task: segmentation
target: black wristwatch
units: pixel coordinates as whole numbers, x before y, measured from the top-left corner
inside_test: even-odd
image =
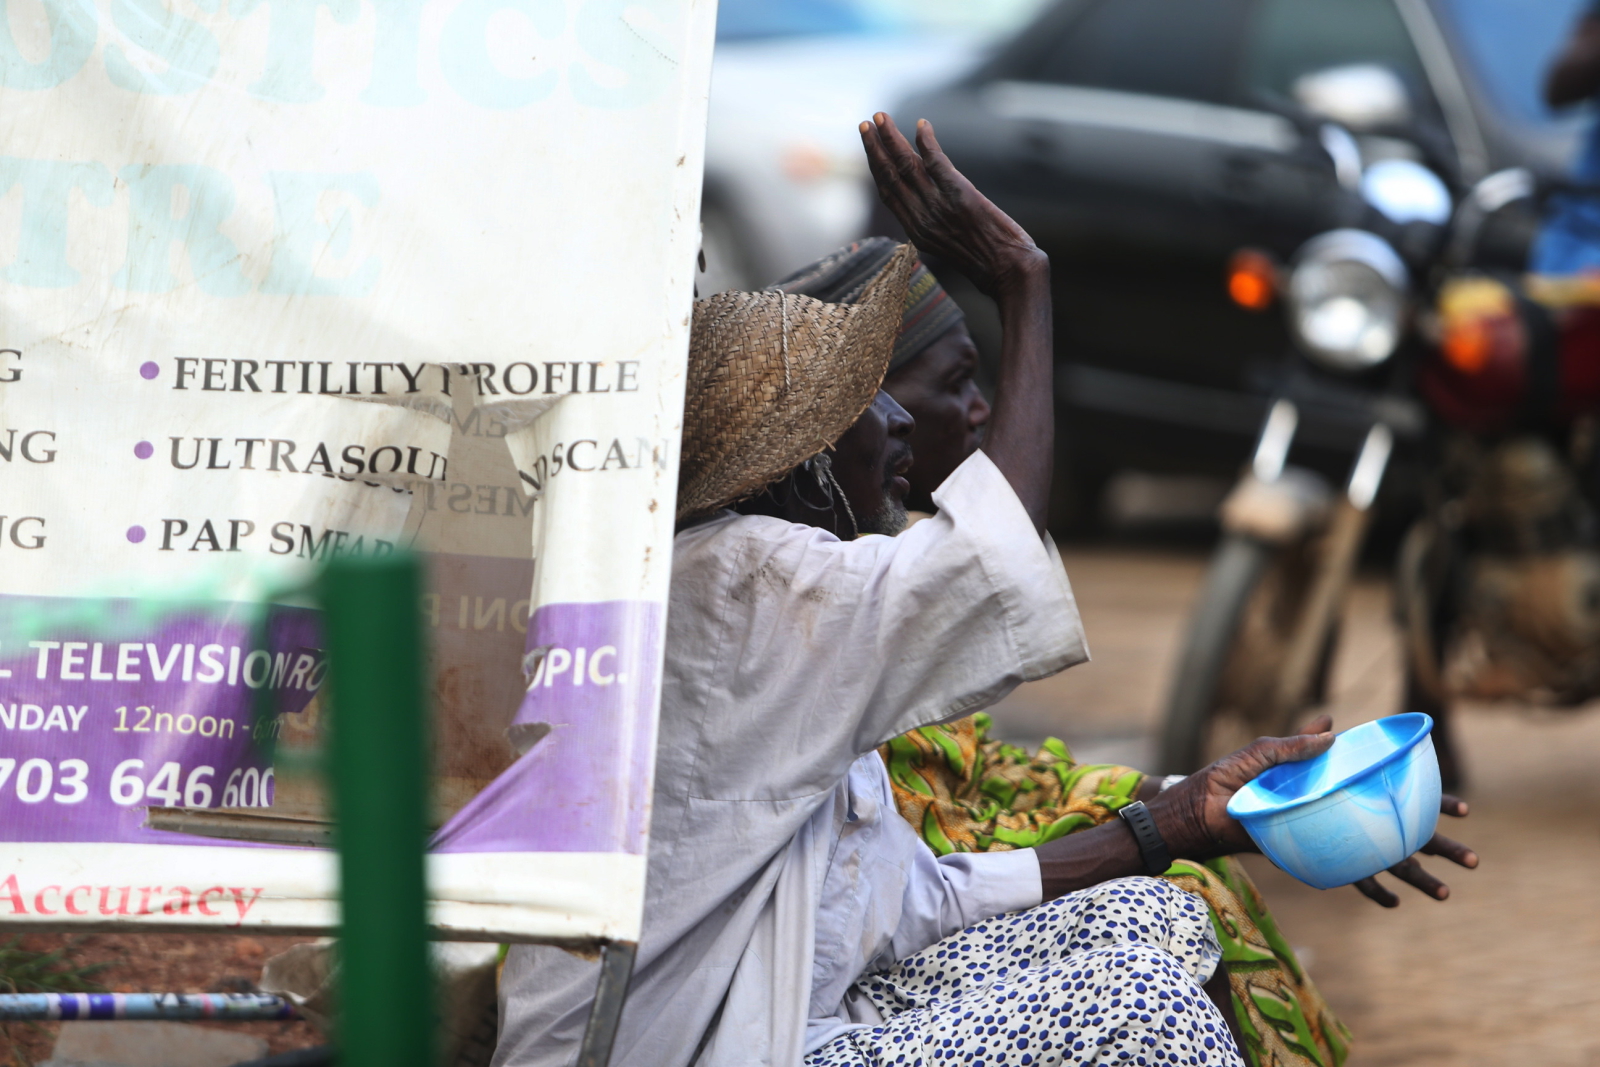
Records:
[[[1171,865],[1172,861],[1168,848],[1155,824],[1154,819],[1143,801],[1134,801],[1121,808],[1118,814],[1132,832],[1138,846],[1147,872],[1154,877],[1164,874]]]

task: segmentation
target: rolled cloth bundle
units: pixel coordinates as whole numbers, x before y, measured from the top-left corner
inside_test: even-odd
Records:
[[[681,469],[677,513],[679,519],[707,512],[751,495],[834,443],[872,403],[886,372],[900,328],[907,284],[917,266],[914,248],[891,243],[888,256],[850,304],[835,303],[773,289],[757,293],[727,291],[695,304],[687,372]]]
[[[902,247],[887,237],[871,237],[853,243],[774,284],[770,289],[805,296],[835,304],[856,304],[867,287],[884,269],[897,248]],[[888,367],[890,373],[916,356],[951,328],[964,321],[964,314],[919,259],[909,280],[900,326]]]

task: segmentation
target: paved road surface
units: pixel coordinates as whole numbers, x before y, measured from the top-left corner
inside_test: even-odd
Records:
[[[1440,904],[1408,891],[1399,910],[1382,910],[1352,890],[1314,891],[1252,856],[1249,863],[1290,941],[1298,947],[1332,1006],[1355,1032],[1357,1042],[1349,1067],[1476,1067],[1600,1067],[1600,773],[1600,711],[1554,712],[1523,708],[1467,708],[1462,721],[1473,815],[1453,826],[1484,858],[1478,871],[1445,874],[1455,893]],[[1066,739],[1080,759],[1144,763],[1153,749],[1151,739],[1188,608],[1196,594],[1204,562],[1200,555],[1104,549],[1063,552],[1084,615],[1094,662],[1022,689],[993,711],[1002,736],[1026,742],[1053,733]],[[1395,711],[1398,699],[1398,667],[1385,587],[1373,576],[1355,590],[1331,687],[1331,708],[1339,729]]]

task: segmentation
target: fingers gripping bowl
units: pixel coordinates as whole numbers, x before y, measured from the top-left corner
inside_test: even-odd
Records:
[[[1346,885],[1378,873],[1413,854],[1432,837],[1439,815],[1442,784],[1430,734],[1433,723],[1428,715],[1413,713],[1393,716],[1358,726],[1339,735],[1330,749],[1314,759],[1274,766],[1241,788],[1228,803],[1227,812],[1240,822],[1265,856],[1298,879],[1320,890]]]

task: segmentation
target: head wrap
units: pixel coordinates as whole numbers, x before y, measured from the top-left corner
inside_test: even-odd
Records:
[[[889,262],[899,245],[887,237],[873,237],[858,241],[817,261],[769,287],[789,294],[809,296],[830,304],[853,304]],[[889,364],[890,373],[910,361],[951,328],[964,320],[964,314],[919,259],[910,280],[900,327]]]

